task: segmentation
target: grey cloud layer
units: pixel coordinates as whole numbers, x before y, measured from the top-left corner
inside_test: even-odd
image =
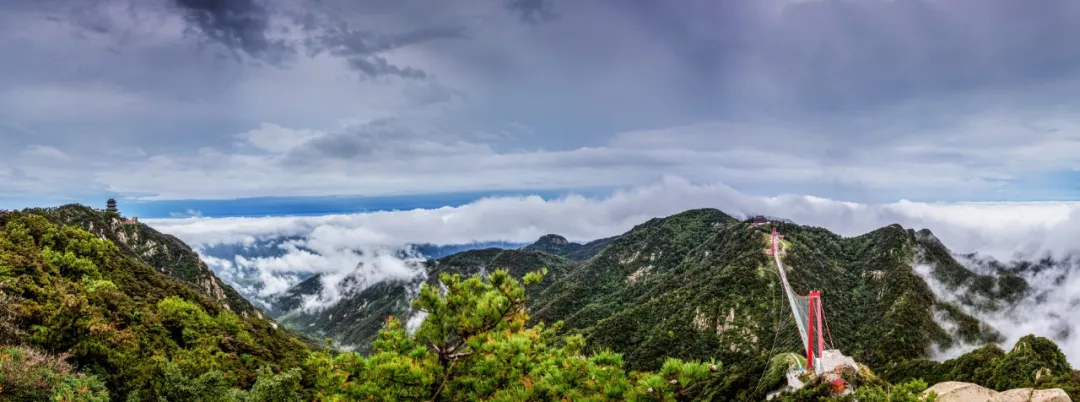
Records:
[[[81,194],[104,192],[164,198],[200,198],[347,193],[382,194],[515,188],[616,187],[641,184],[669,173],[699,182],[719,181],[759,193],[809,192],[860,199],[877,193],[882,199],[942,197],[952,188],[981,189],[974,197],[985,198],[1024,178],[1078,167],[1077,65],[1080,7],[1070,1],[791,0],[658,2],[612,1],[463,0],[459,2],[314,0],[53,1],[1,2],[0,51],[16,62],[0,65],[0,176],[0,196],[39,196],[59,180]],[[236,139],[265,125],[325,136],[258,148]],[[71,168],[64,169],[28,151],[41,145],[69,155]],[[409,125],[365,134],[379,120]],[[210,167],[216,174],[195,182]]]
[[[270,38],[268,34],[271,27],[269,22],[270,12],[255,0],[174,0],[176,5],[180,8],[193,29],[210,39],[219,42],[229,48],[241,51],[253,57],[276,63],[291,55],[293,49],[283,40]]]
[[[236,150],[205,149],[192,156],[156,155],[148,161],[129,162],[98,172],[99,179],[118,192],[152,194],[151,198],[197,198],[306,195],[315,196],[346,194],[382,195],[487,190],[616,188],[654,181],[665,176],[681,177],[699,183],[721,182],[739,188],[767,185],[786,193],[801,191],[833,183],[877,193],[874,199],[884,200],[963,191],[970,196],[1017,195],[1005,185],[1015,177],[1044,170],[1065,169],[1080,161],[1080,138],[1073,134],[1042,134],[1024,127],[1021,122],[996,119],[973,122],[962,130],[928,134],[919,141],[843,150],[844,143],[829,143],[826,134],[805,129],[714,123],[616,134],[606,145],[565,150],[499,150],[483,142],[434,135],[403,121],[383,119],[351,125],[327,132],[268,125],[238,135]],[[1010,135],[993,138],[994,133],[1024,134],[1028,144],[1014,144]],[[973,136],[982,136],[980,145],[949,144]],[[963,155],[959,160],[940,160],[942,152]]]

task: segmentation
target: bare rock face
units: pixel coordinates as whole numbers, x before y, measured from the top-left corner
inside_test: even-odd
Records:
[[[1007,391],[1000,393],[1002,402],[1027,402],[1032,400],[1033,393],[1036,392],[1030,388],[1023,388],[1021,389],[1015,389]]]
[[[1059,388],[1053,388],[1055,389],[1038,390],[1034,391],[1031,398],[1031,402],[1071,402],[1071,399],[1065,391]]]
[[[937,401],[942,402],[1003,402],[999,393],[975,384],[959,382],[943,382],[935,385],[924,391],[924,396],[932,392],[937,395]]]
[[[1002,402],[1071,402],[1070,397],[1061,389],[1056,389],[1036,390],[1029,388],[1023,388],[1006,391],[1001,393]]]
[[[937,401],[942,402],[1071,402],[1070,397],[1061,389],[1057,388],[1053,389],[1037,390],[1029,388],[1015,389],[998,393],[990,389],[975,384],[960,382],[945,382],[934,385],[922,393],[927,396],[931,391],[937,394]]]

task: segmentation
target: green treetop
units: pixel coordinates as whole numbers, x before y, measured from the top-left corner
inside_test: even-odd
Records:
[[[427,315],[419,329],[411,336],[396,319],[390,319],[375,341],[370,356],[348,353],[333,356],[329,352],[315,353],[309,362],[314,371],[318,399],[329,401],[364,400],[448,400],[535,401],[571,400],[578,401],[619,401],[682,400],[691,398],[697,386],[718,370],[718,364],[688,363],[670,358],[657,373],[625,372],[621,355],[606,351],[591,355],[583,354],[584,341],[580,334],[562,339],[555,336],[562,323],[547,327],[541,324],[529,328],[524,287],[504,270],[497,270],[485,280],[476,275],[463,280],[457,275],[441,274],[444,290],[426,284],[413,306]],[[544,273],[530,273],[524,277],[525,284],[538,283]]]

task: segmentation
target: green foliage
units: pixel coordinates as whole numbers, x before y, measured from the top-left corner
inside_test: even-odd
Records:
[[[0,347],[0,401],[46,400],[63,401],[83,401],[90,402],[107,401],[109,395],[103,383],[95,376],[72,372],[72,366],[65,362],[66,355],[52,355],[27,347]]]
[[[998,360],[1006,354],[1001,348],[995,345],[989,345],[944,362],[938,362],[927,359],[918,359],[896,362],[881,369],[880,374],[889,381],[896,382],[901,382],[913,379],[922,379],[930,383],[953,381],[967,382],[989,386]]]
[[[786,375],[788,371],[797,368],[806,366],[806,359],[799,355],[792,353],[785,353],[774,356],[771,360],[766,372],[760,381],[760,386],[755,387],[767,391],[778,389],[786,385]]]
[[[932,392],[925,396],[921,393],[928,388],[927,382],[920,380],[914,380],[892,387],[862,387],[856,391],[854,399],[861,402],[934,402],[938,396]]]
[[[914,379],[923,379],[932,383],[951,381],[969,382],[1000,391],[1018,388],[1062,388],[1075,399],[1080,395],[1080,374],[1072,370],[1064,355],[1052,341],[1044,338],[1029,335],[1020,339],[1008,354],[996,346],[990,345],[942,363],[922,359],[901,362],[884,370],[882,375],[891,381],[898,382]]]
[[[302,282],[274,301],[271,314],[282,314],[278,320],[288,328],[305,332],[311,336],[328,337],[339,343],[357,346],[356,352],[369,353],[371,344],[385,323],[386,318],[391,316],[404,317],[412,313],[409,303],[415,295],[415,291],[422,283],[437,284],[440,274],[447,273],[465,276],[487,271],[489,267],[513,267],[508,271],[513,277],[521,279],[527,273],[543,269],[547,270],[546,281],[527,287],[526,294],[530,299],[536,297],[550,285],[550,281],[560,278],[574,263],[565,258],[536,251],[508,250],[491,248],[463,252],[427,263],[427,277],[411,281],[387,281],[374,284],[353,297],[347,297],[336,304],[318,312],[295,311],[301,304],[303,296],[317,294],[321,289],[320,277],[314,276]]]
[[[117,291],[118,289],[114,283],[108,280],[100,279],[91,279],[87,277],[83,277],[81,283],[84,288],[86,292],[92,293],[96,292],[100,290],[105,291]]]
[[[44,215],[18,212],[0,214],[0,262],[5,268],[0,280],[0,344],[24,345],[57,356],[88,376],[58,380],[47,389],[62,389],[63,396],[93,400],[88,393],[103,383],[114,400],[225,400],[231,389],[247,389],[257,382],[259,368],[265,366],[277,369],[300,366],[309,351],[302,341],[272,327],[271,323],[257,316],[239,317],[185,282],[163,275],[108,239],[103,239],[75,226],[60,226]],[[5,372],[5,382],[19,376]]]
[[[1063,353],[1053,342],[1045,338],[1029,335],[1020,339],[1009,353],[997,360],[994,366],[994,373],[989,382],[990,387],[1001,390],[1044,384],[1051,381],[1055,376],[1070,374],[1072,369]]]
[[[830,401],[859,402],[934,402],[938,396],[932,392],[925,395],[922,392],[928,388],[928,384],[921,380],[913,380],[898,385],[880,384],[857,386],[853,394],[842,396],[833,396],[829,382],[815,382],[798,391],[778,395],[774,400],[778,402],[809,402]]]
[[[495,401],[562,400],[604,401],[609,400],[673,400],[690,398],[700,383],[719,369],[715,364],[687,363],[669,358],[657,373],[625,372],[621,355],[606,350],[588,356],[583,353],[584,339],[579,335],[561,339],[556,336],[560,323],[548,328],[542,324],[529,327],[524,287],[504,270],[496,270],[486,280],[476,275],[463,280],[458,275],[442,274],[441,279],[446,291],[426,284],[413,306],[428,314],[417,332],[410,336],[397,319],[389,319],[373,345],[373,353],[367,356],[349,353],[333,356],[328,352],[314,353],[308,362],[315,374],[317,399],[330,401],[361,400],[491,400]],[[525,275],[527,285],[540,281],[541,273]]]
[[[158,271],[177,279],[206,296],[229,307],[229,309],[244,318],[263,315],[262,313],[232,288],[221,282],[205,265],[191,248],[175,237],[158,232],[146,225],[126,223],[118,212],[105,213],[80,205],[71,204],[56,208],[28,209],[25,213],[41,216],[53,223],[65,226],[70,224],[71,230],[80,228],[99,238],[128,255],[145,263]]]
[[[247,391],[234,390],[230,400],[238,402],[300,402],[306,400],[304,391],[301,384],[302,370],[298,368],[294,368],[275,374],[268,368],[264,367],[259,369],[258,373],[259,377],[254,386]]]
[[[0,364],[0,400],[14,394],[32,399],[160,401],[445,400],[759,400],[782,383],[788,367],[801,364],[801,347],[769,258],[764,255],[766,228],[751,228],[716,210],[696,210],[644,223],[622,236],[585,245],[547,250],[570,256],[588,250],[579,262],[545,252],[489,249],[456,254],[428,264],[428,277],[414,282],[380,282],[320,314],[284,316],[281,320],[360,343],[363,353],[310,352],[303,342],[276,328],[226,285],[222,294],[212,290],[220,283],[182,242],[141,225],[119,225],[118,217],[70,206],[57,209],[0,214],[0,345],[21,345]],[[926,384],[950,380],[969,381],[995,388],[1024,386],[1062,387],[1076,399],[1080,380],[1052,341],[1027,336],[1008,354],[991,345],[942,364],[924,359],[933,345],[999,342],[1002,336],[955,305],[939,302],[911,265],[913,261],[929,264],[945,282],[968,290],[960,305],[990,309],[1024,295],[1028,288],[1018,276],[977,276],[955,262],[932,235],[891,226],[855,238],[842,238],[823,229],[780,224],[785,237],[787,274],[798,293],[821,289],[831,337],[842,350],[881,372],[896,388],[869,377],[850,378],[860,401],[914,401]],[[428,315],[412,335],[394,316],[411,312],[400,300],[426,281],[412,307]],[[817,400],[829,394],[828,384],[818,383],[781,400]],[[705,357],[723,360],[726,366],[682,362]],[[948,334],[936,319],[951,321],[960,331]],[[507,267],[484,277],[476,274],[494,266]],[[317,290],[315,277],[305,290]],[[299,292],[285,302],[299,300]]]
[[[51,400],[59,402],[106,402],[110,400],[108,391],[105,385],[101,380],[94,376],[78,375],[61,375],[51,398]]]
[[[532,244],[524,247],[523,250],[532,251],[539,251],[577,261],[584,261],[589,259],[600,253],[604,249],[614,241],[617,237],[611,237],[592,241],[586,244],[582,244],[569,242],[561,236],[552,234],[543,236],[539,240]]]
[[[150,386],[142,387],[129,394],[127,400],[131,401],[146,400],[171,401],[192,401],[205,402],[228,401],[227,397],[230,389],[229,383],[225,379],[221,371],[213,369],[196,372],[190,369],[186,369],[179,364],[163,359],[154,359],[154,364],[151,369],[157,382]]]
[[[997,269],[999,275],[980,275],[968,269],[953,258],[951,252],[928,230],[924,229],[916,233],[916,238],[921,248],[922,262],[933,267],[930,275],[951,290],[957,293],[962,303],[978,310],[997,310],[1004,305],[1012,305],[1030,293],[1030,287],[1025,281],[1014,273],[1004,269]]]

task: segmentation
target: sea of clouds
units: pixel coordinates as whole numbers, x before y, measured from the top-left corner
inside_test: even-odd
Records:
[[[456,207],[316,216],[147,219],[147,223],[164,232],[178,236],[199,251],[218,274],[249,296],[268,297],[281,293],[304,278],[321,273],[325,292],[316,298],[314,307],[336,303],[343,293],[337,285],[345,277],[361,272],[364,279],[355,286],[369,286],[382,280],[415,278],[423,261],[408,244],[464,244],[480,242],[528,243],[547,233],[558,233],[573,241],[585,241],[620,234],[649,219],[696,208],[716,208],[739,218],[759,214],[782,217],[804,225],[822,226],[845,236],[857,235],[894,223],[913,229],[928,228],[956,253],[978,252],[982,256],[1004,261],[1051,256],[1060,259],[1074,254],[1080,244],[1075,240],[1080,232],[1080,202],[928,203],[904,201],[885,204],[861,204],[800,195],[765,197],[747,195],[723,184],[699,185],[676,178],[667,178],[657,183],[616,192],[606,197],[566,196],[550,200],[535,196],[487,198]],[[1016,311],[980,316],[1007,335],[1006,348],[1021,336],[1032,333],[1055,338],[1075,365],[1080,365],[1080,295],[1080,277],[1069,272],[1062,282],[1059,273],[1047,272],[1027,277],[1041,297],[1024,302]],[[939,297],[948,298],[947,290],[930,283]],[[942,351],[941,357],[953,356],[963,350]],[[221,254],[222,247],[240,251]]]

